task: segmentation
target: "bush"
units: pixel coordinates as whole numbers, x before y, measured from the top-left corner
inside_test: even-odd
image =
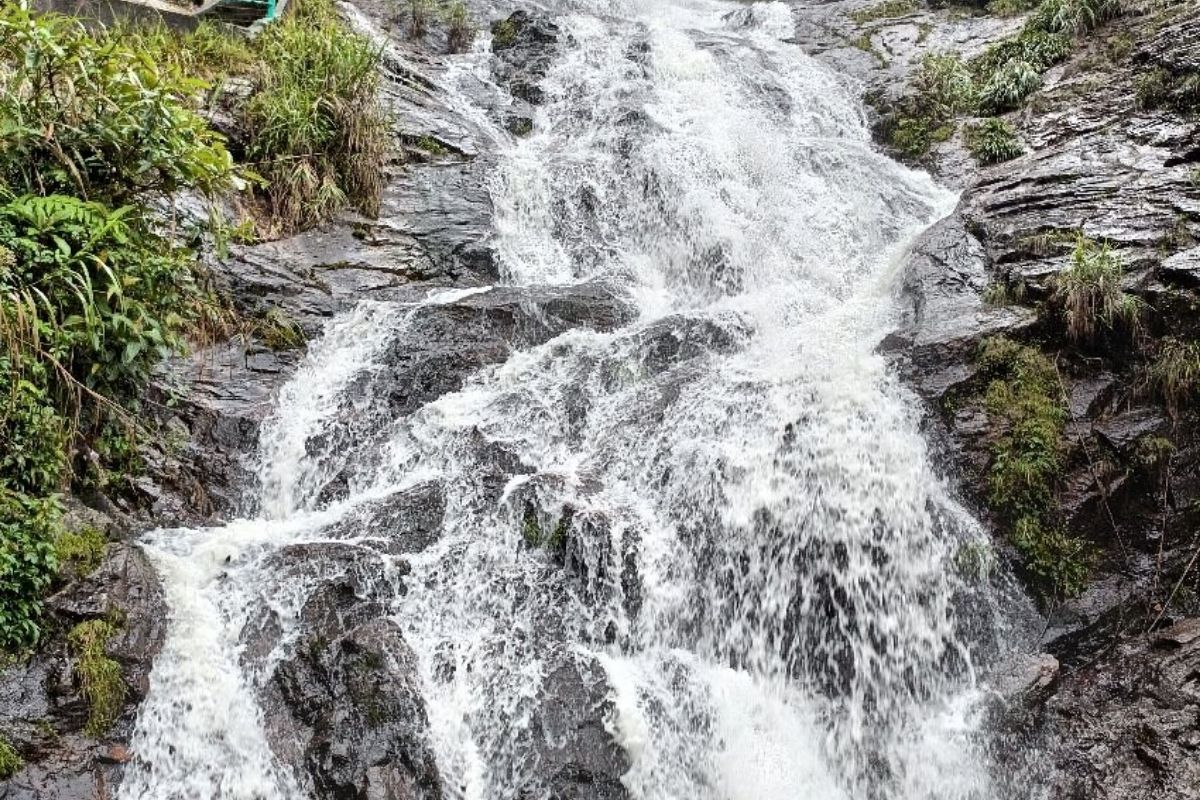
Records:
[[[1163,339],[1158,354],[1149,367],[1149,377],[1150,385],[1165,402],[1172,416],[1177,416],[1182,407],[1195,396],[1200,388],[1200,342],[1182,340],[1174,338]]]
[[[974,101],[974,88],[969,70],[956,54],[927,54],[911,78],[910,90],[887,120],[887,140],[903,155],[915,158],[926,153],[934,142],[947,140],[954,133],[954,117],[972,108]]]
[[[120,665],[107,655],[106,649],[109,641],[116,632],[116,626],[107,620],[97,619],[78,624],[68,633],[68,643],[75,660],[74,673],[89,704],[89,715],[85,730],[88,735],[98,737],[106,733],[119,716],[126,696],[126,688],[121,675]]]
[[[1004,120],[997,118],[991,118],[968,130],[967,142],[973,155],[980,164],[993,164],[1016,158],[1024,152],[1013,128]]]
[[[1093,342],[1101,329],[1111,330],[1122,325],[1134,334],[1138,331],[1141,307],[1138,300],[1121,289],[1121,281],[1124,271],[1120,257],[1105,244],[1098,244],[1081,236],[1077,240],[1069,268],[1057,276],[1054,298],[1063,308],[1068,334],[1076,342]]]
[[[266,196],[276,222],[286,231],[317,224],[348,203],[368,214],[377,214],[387,150],[387,125],[377,105],[379,49],[366,39],[345,29],[326,0],[306,0],[291,16],[265,30],[258,45],[266,78],[243,110],[248,130],[247,156],[267,181]]]
[[[1080,35],[1090,32],[1102,23],[1119,16],[1123,11],[1121,0],[1044,0],[1035,12],[1029,23],[1030,27],[1052,33],[1071,35]]]
[[[919,9],[920,3],[916,0],[885,0],[875,5],[867,8],[859,9],[850,12],[849,17],[857,23],[862,24],[876,20],[902,17]]]
[[[421,38],[427,34],[435,6],[435,0],[407,0],[409,11],[409,30],[411,38]]]
[[[0,482],[0,649],[14,651],[37,644],[40,638],[41,597],[51,585],[58,568],[54,543],[60,532],[61,508],[54,498],[37,498],[8,489]]]
[[[55,15],[34,15],[19,4],[10,4],[0,12],[0,130],[0,182],[10,194],[68,194],[117,206],[146,193],[168,193],[190,186],[209,192],[228,186],[232,163],[220,137],[181,100],[203,86],[158,66],[151,58],[117,43],[96,40],[76,21]]]
[[[93,528],[85,528],[78,531],[61,531],[54,542],[55,555],[61,575],[66,574],[70,577],[88,575],[98,568],[103,559],[107,546],[107,540],[103,533]]]

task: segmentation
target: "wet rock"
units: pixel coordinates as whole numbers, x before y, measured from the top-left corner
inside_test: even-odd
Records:
[[[558,49],[560,30],[546,15],[522,10],[513,13],[508,18],[492,23],[493,75],[497,83],[507,88],[513,97],[513,103],[506,113],[506,127],[516,135],[525,135],[532,130],[533,107],[545,103],[546,95],[540,84],[546,75]]]
[[[518,797],[530,800],[543,797],[560,798],[564,800],[623,800],[630,795],[620,779],[630,768],[628,757],[610,734],[610,722],[615,712],[602,668],[596,662],[582,659],[561,664],[545,677],[541,691],[546,700],[541,704],[530,730],[535,779],[532,785],[523,787]]]
[[[63,589],[48,601],[50,638],[34,655],[0,669],[0,730],[21,755],[27,765],[7,781],[0,781],[0,796],[9,800],[70,800],[109,796],[120,784],[124,765],[129,759],[129,741],[138,707],[148,691],[150,669],[165,639],[167,612],[156,573],[140,549],[119,542],[111,545],[100,566],[89,576]],[[119,664],[126,697],[114,726],[97,740],[84,733],[89,705],[74,674],[74,660],[66,641],[67,633],[74,624],[93,619],[118,620],[117,630],[104,649]]]
[[[441,780],[432,751],[426,739],[428,724],[414,658],[397,625],[389,620],[376,618],[353,627],[317,625],[301,643],[296,656],[278,665],[270,689],[282,705],[267,714],[276,734],[283,727],[294,741],[297,756],[319,796],[333,798],[350,797],[374,800],[431,800],[442,797]]]

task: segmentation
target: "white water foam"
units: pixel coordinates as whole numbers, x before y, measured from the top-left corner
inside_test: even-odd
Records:
[[[166,582],[174,623],[134,740],[139,760],[121,793],[124,798],[293,798],[305,795],[293,765],[278,765],[266,746],[253,692],[260,679],[239,666],[239,635],[254,608],[269,602],[286,621],[299,598],[271,598],[270,551],[314,536],[357,506],[431,478],[443,487],[446,509],[441,539],[409,559],[413,571],[392,609],[418,659],[438,765],[451,799],[498,800],[545,796],[536,732],[564,668],[603,676],[606,700],[600,714],[629,759],[623,787],[642,800],[859,800],[979,800],[993,795],[983,759],[971,655],[955,620],[953,557],[970,531],[930,469],[914,403],[875,348],[896,322],[896,277],[911,239],[952,207],[955,196],[875,153],[852,89],[784,39],[792,31],[784,3],[579,0],[553,4],[565,34],[532,134],[505,151],[493,179],[498,249],[506,283],[524,285],[605,282],[634,299],[641,317],[616,332],[573,331],[477,373],[464,387],[387,426],[328,461],[309,455],[309,442],[351,412],[372,421],[375,398],[346,391],[401,335],[412,310],[365,305],[334,324],[285,391],[262,437],[262,519],[214,531],[160,532],[147,545]],[[552,531],[569,515],[573,567],[525,542],[529,525]],[[321,493],[340,464],[370,464],[345,501],[330,504]],[[522,465],[498,493],[489,482],[496,450]]]

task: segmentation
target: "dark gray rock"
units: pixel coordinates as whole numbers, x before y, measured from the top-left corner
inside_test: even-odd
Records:
[[[72,800],[110,796],[120,784],[124,764],[131,756],[128,747],[138,707],[147,693],[150,670],[165,638],[167,611],[156,574],[141,549],[121,543],[111,545],[101,565],[90,575],[66,587],[48,601],[50,638],[31,656],[0,669],[0,729],[26,762],[26,766],[9,780],[0,782],[0,797],[10,800]],[[74,660],[67,643],[67,633],[74,624],[93,619],[118,619],[117,631],[105,648],[107,655],[119,663],[126,697],[113,729],[97,739],[84,733],[89,705],[74,674]]]
[[[533,106],[542,105],[547,99],[541,85],[557,52],[561,30],[545,14],[521,10],[515,12],[506,19],[492,23],[492,47],[495,57],[492,67],[495,81],[508,89],[513,98],[513,103],[507,114],[506,125],[513,134],[522,135],[528,133],[532,126]]]

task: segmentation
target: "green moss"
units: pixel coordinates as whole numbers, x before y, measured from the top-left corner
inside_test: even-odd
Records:
[[[86,576],[95,570],[101,562],[107,548],[107,540],[103,533],[94,528],[86,527],[78,531],[62,531],[55,540],[54,547],[60,573],[64,573],[70,576]]]
[[[126,690],[119,664],[107,655],[106,649],[109,641],[116,633],[116,625],[109,621],[97,619],[78,624],[68,633],[68,643],[75,660],[74,673],[89,704],[89,714],[85,732],[91,737],[100,737],[106,733],[119,716],[126,697]]]
[[[1021,155],[1024,151],[1014,129],[1004,120],[997,118],[990,118],[977,125],[968,128],[967,135],[968,146],[972,154],[980,164],[994,164],[1013,159]]]
[[[10,742],[4,738],[0,736],[0,780],[8,779],[24,766],[24,762]]]
[[[990,381],[984,394],[985,408],[999,432],[991,444],[992,459],[988,474],[988,505],[1007,526],[1010,538],[1039,591],[1049,596],[1067,596],[1081,590],[1090,559],[1085,543],[1066,534],[1056,520],[1055,487],[1064,465],[1063,432],[1067,416],[1058,375],[1053,363],[1038,350],[1004,337],[992,337],[983,342],[978,359],[982,377]]]
[[[868,8],[855,10],[850,13],[849,17],[858,24],[862,24],[873,21],[901,17],[916,11],[920,6],[919,0],[882,0],[884,1]]]
[[[522,521],[522,533],[524,541],[531,547],[540,548],[555,552],[561,552],[566,544],[567,536],[574,513],[568,508],[564,508],[563,512],[552,528],[547,529],[542,523],[536,510],[532,504],[527,504]]]

